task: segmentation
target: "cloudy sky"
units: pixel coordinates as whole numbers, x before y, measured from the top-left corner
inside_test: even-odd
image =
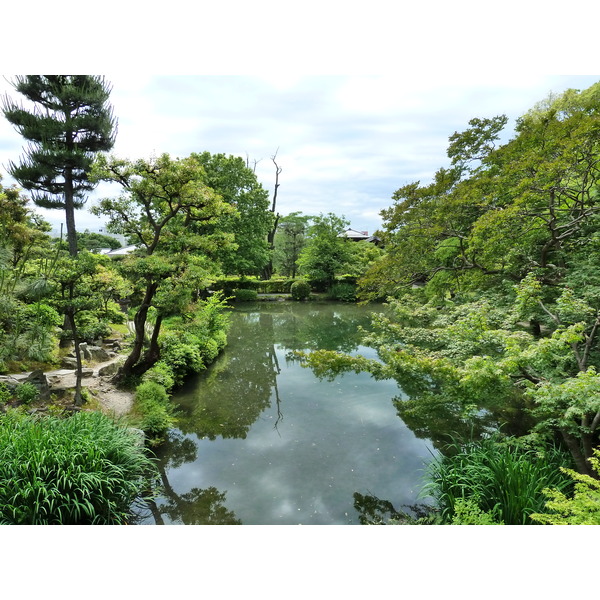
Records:
[[[506,114],[511,118],[506,135],[511,136],[514,120],[551,92],[559,93],[568,88],[584,89],[599,80],[600,76],[528,74],[463,76],[438,74],[383,75],[150,75],[104,74],[112,85],[111,102],[118,120],[118,133],[114,153],[124,158],[144,158],[165,152],[180,158],[199,151],[237,155],[255,161],[258,180],[272,193],[276,170],[271,158],[276,153],[281,170],[277,210],[284,215],[296,210],[308,214],[333,212],[346,217],[353,228],[372,232],[382,223],[378,212],[391,205],[391,196],[397,188],[414,181],[428,182],[439,167],[449,164],[445,153],[449,135],[467,128],[469,119]],[[0,119],[0,171],[5,186],[11,183],[6,170],[9,160],[19,160],[24,141],[5,119]],[[84,210],[77,213],[78,229],[97,229],[103,223]],[[0,92],[21,99],[8,83],[13,76],[7,75],[0,79]],[[56,227],[63,219],[61,211],[39,211]],[[88,206],[100,195],[114,194],[112,188],[100,188],[90,198]]]

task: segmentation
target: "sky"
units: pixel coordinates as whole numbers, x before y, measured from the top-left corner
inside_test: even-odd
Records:
[[[468,127],[468,120],[506,114],[510,119],[504,135],[511,138],[516,119],[552,92],[557,94],[568,88],[584,89],[599,80],[600,76],[527,74],[465,76],[417,73],[402,78],[395,74],[358,75],[262,74],[238,75],[188,75],[117,74],[103,73],[112,86],[110,100],[119,123],[114,155],[135,160],[165,153],[182,158],[196,151],[240,156],[256,167],[257,178],[272,196],[275,180],[274,155],[280,168],[277,209],[282,216],[297,211],[311,215],[334,213],[349,220],[351,228],[372,233],[381,226],[380,211],[392,205],[392,192],[411,182],[429,182],[436,170],[449,164],[446,152],[449,136]],[[0,171],[5,186],[12,183],[7,171],[8,162],[20,160],[25,141],[4,118],[0,118]],[[105,222],[84,210],[76,212],[78,230],[103,228]],[[99,198],[118,194],[119,189],[103,184],[89,196],[88,208]],[[7,92],[15,101],[23,98],[9,85],[14,75],[0,77],[0,96]],[[36,209],[56,228],[65,220],[61,211]]]

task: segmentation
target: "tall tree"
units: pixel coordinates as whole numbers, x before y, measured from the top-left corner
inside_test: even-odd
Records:
[[[263,279],[267,280],[271,278],[273,274],[273,261],[272,254],[274,250],[274,241],[280,216],[276,211],[276,207],[279,184],[279,176],[282,171],[282,167],[279,166],[276,161],[277,155],[277,151],[271,158],[272,161],[275,167],[275,182],[271,208],[270,210],[273,216],[272,226],[267,235],[267,239],[270,255],[269,260],[263,270],[262,277]]]
[[[25,155],[20,164],[10,163],[9,172],[24,188],[33,192],[32,199],[39,207],[64,209],[69,251],[72,257],[76,257],[78,252],[74,210],[83,206],[87,193],[97,186],[88,179],[94,156],[99,152],[108,151],[113,147],[116,133],[116,122],[108,101],[111,88],[102,77],[85,75],[29,75],[17,77],[13,85],[15,89],[34,105],[30,110],[12,101],[7,95],[3,100],[3,111],[6,118],[29,143]],[[75,404],[82,403],[81,389],[82,365],[74,312],[68,303],[65,307],[65,327],[71,330],[77,362]]]
[[[236,275],[258,275],[270,259],[270,253],[267,236],[271,229],[274,218],[269,209],[268,193],[258,181],[254,172],[241,157],[204,152],[192,155],[205,168],[205,184],[217,192],[225,202],[236,208],[236,214],[223,216],[217,226],[220,231],[235,235],[235,246],[222,251],[219,257],[224,273]]]
[[[3,100],[3,111],[6,118],[29,143],[28,147],[20,164],[10,163],[9,172],[25,189],[33,191],[32,199],[39,207],[64,209],[70,255],[77,255],[77,246],[74,210],[82,207],[85,202],[85,195],[96,187],[96,183],[91,182],[88,177],[94,155],[99,152],[110,150],[114,144],[117,124],[108,101],[111,87],[102,77],[85,75],[29,75],[18,76],[13,84],[15,89],[34,105],[30,110],[15,103],[6,95]]]
[[[354,256],[351,246],[354,242],[350,241],[347,237],[341,234],[347,229],[349,222],[343,217],[339,217],[332,213],[322,214],[313,218],[313,223],[309,229],[307,243],[300,255],[298,262],[302,274],[306,275],[317,287],[324,290],[329,289],[335,280],[335,276],[343,272]]]
[[[277,272],[285,276],[296,278],[298,268],[297,263],[300,253],[304,247],[306,242],[306,235],[309,221],[314,217],[308,215],[304,215],[300,212],[293,212],[279,220],[277,231],[275,238],[275,248],[274,261]]]

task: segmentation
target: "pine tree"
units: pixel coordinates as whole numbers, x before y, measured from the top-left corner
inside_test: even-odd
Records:
[[[37,206],[64,210],[69,252],[74,259],[77,255],[77,235],[75,223],[75,209],[83,207],[87,194],[98,185],[87,178],[96,153],[110,150],[114,144],[117,123],[108,100],[111,87],[101,76],[79,75],[29,75],[16,77],[13,87],[33,105],[31,110],[17,104],[7,95],[3,98],[3,111],[6,118],[29,143],[20,164],[10,163],[8,171],[24,188],[32,192],[32,199]],[[75,402],[78,406],[83,401],[81,393],[82,363],[75,317],[75,310],[72,306],[65,308],[65,328],[71,330],[77,360]],[[73,297],[73,285],[69,295]]]
[[[33,192],[32,200],[40,207],[61,209],[65,211],[68,244],[71,256],[77,255],[77,244],[74,212],[84,205],[87,193],[93,190],[96,184],[89,181],[88,174],[95,154],[113,148],[116,132],[116,120],[108,103],[111,87],[102,77],[86,75],[30,75],[16,77],[13,87],[34,105],[31,110],[14,103],[7,95],[3,100],[3,111],[6,118],[29,143],[20,164],[10,163],[9,172],[24,188]]]

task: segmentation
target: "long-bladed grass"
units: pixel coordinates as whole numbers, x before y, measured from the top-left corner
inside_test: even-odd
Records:
[[[546,498],[542,492],[544,488],[550,487],[565,491],[573,484],[561,470],[561,466],[571,467],[569,455],[554,447],[543,451],[507,444],[496,438],[492,438],[465,443],[455,441],[449,445],[446,454],[433,460],[428,467],[426,492],[435,499],[444,522],[450,522],[455,513],[456,503],[458,499],[473,501],[481,510],[494,516],[497,521],[509,525],[533,524],[529,515],[545,511]]]
[[[129,521],[131,503],[149,488],[156,475],[153,461],[148,457],[135,432],[116,424],[102,413],[82,412],[65,419],[54,417],[36,418],[13,412],[0,416],[0,524],[123,524]]]

